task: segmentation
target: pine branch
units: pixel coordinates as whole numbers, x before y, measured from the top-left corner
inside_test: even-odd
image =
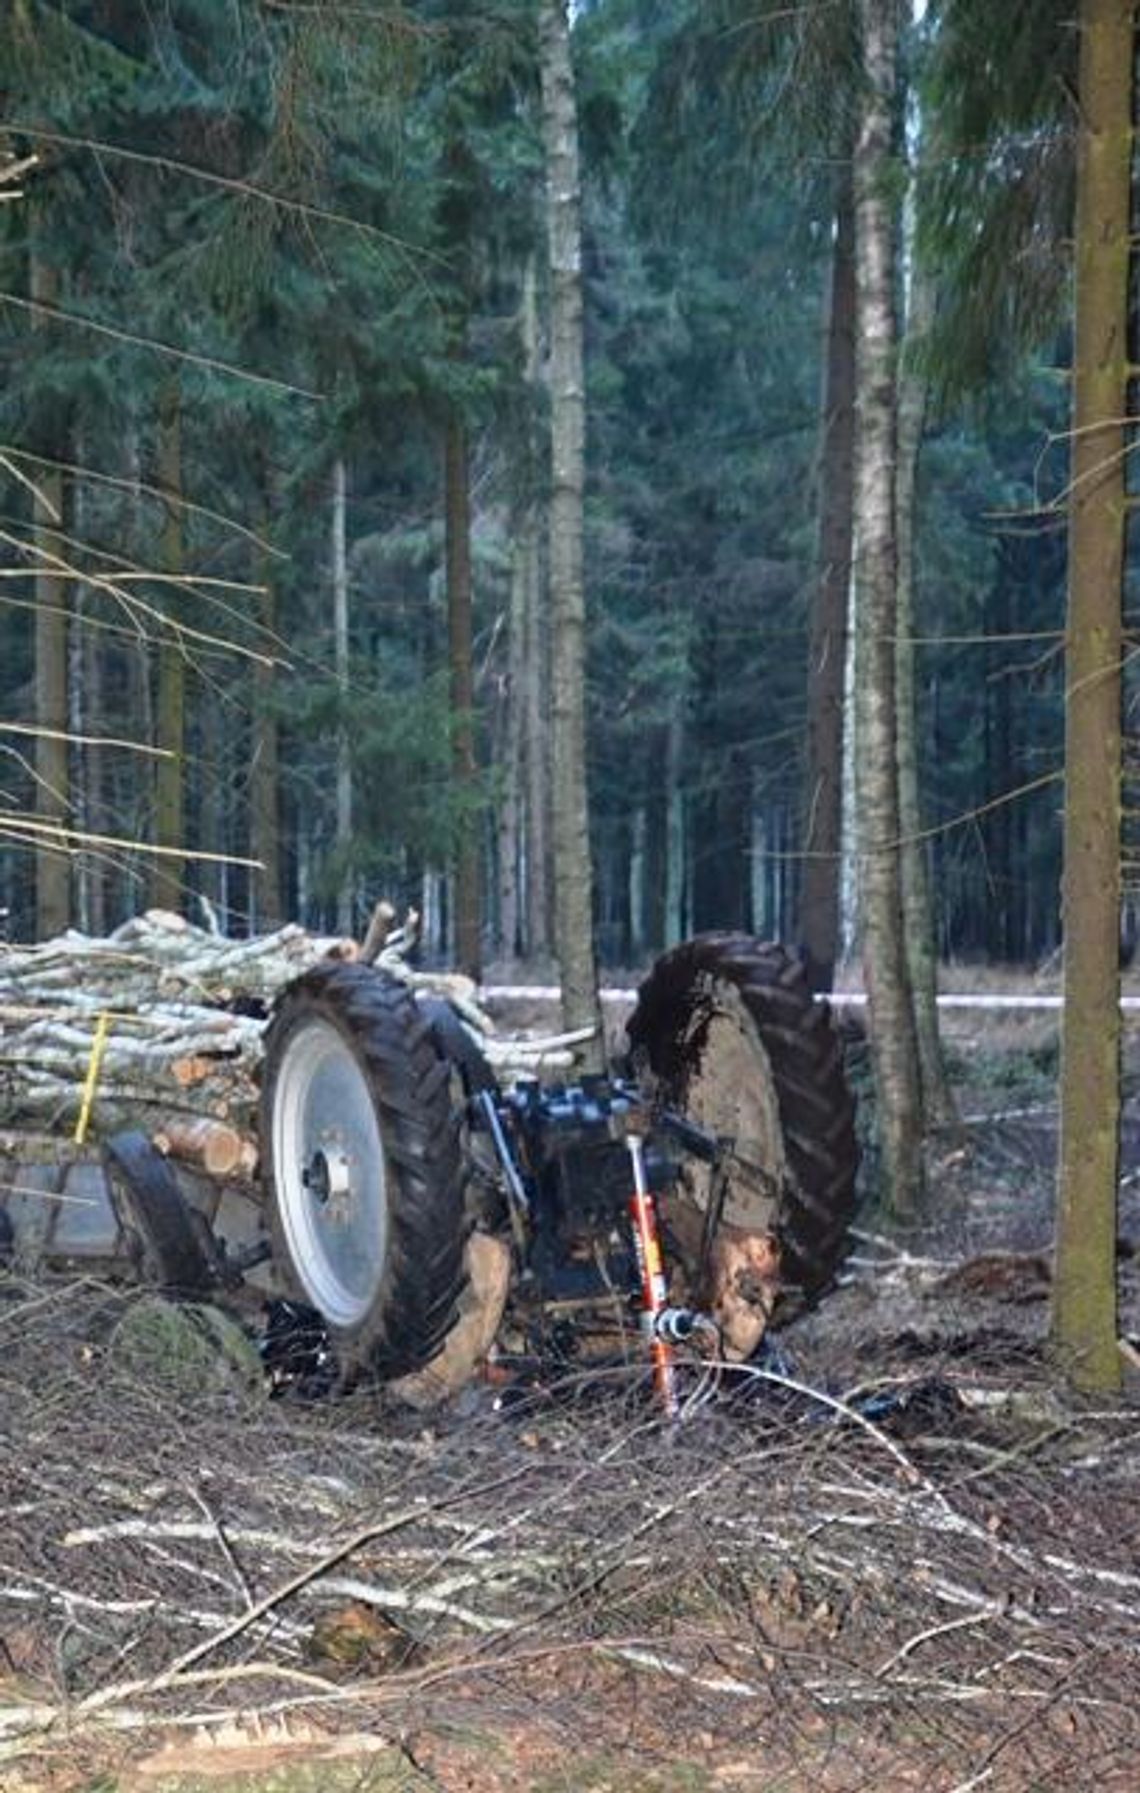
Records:
[[[0,302],[55,322],[73,325],[130,345],[143,348],[183,363],[200,367],[260,387],[323,403],[324,394],[274,377],[255,373],[220,359],[180,348],[161,340],[126,331],[82,315],[7,292],[0,292]]]
[[[66,148],[78,149],[184,176],[214,187],[263,202],[276,210],[350,229],[363,237],[375,240],[409,258],[443,260],[425,249],[416,249],[391,233],[351,215],[277,192],[245,178],[227,176],[193,163],[163,155],[145,152],[100,139],[69,135],[18,122],[9,124],[8,128],[32,139]]]

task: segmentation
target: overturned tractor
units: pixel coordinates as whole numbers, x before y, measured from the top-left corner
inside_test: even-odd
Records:
[[[857,1159],[853,1106],[829,1009],[809,993],[797,960],[781,947],[733,934],[705,934],[660,957],[643,983],[627,1026],[627,1050],[610,1074],[557,1083],[497,1076],[478,1036],[449,1002],[371,964],[329,959],[287,983],[263,1027],[258,1118],[259,1171],[237,1202],[202,1199],[138,1131],[117,1132],[103,1147],[107,1182],[123,1246],[142,1278],[198,1299],[255,1294],[270,1316],[265,1348],[284,1376],[318,1374],[325,1386],[379,1376],[420,1401],[456,1391],[496,1355],[572,1363],[649,1362],[665,1406],[676,1406],[675,1365],[689,1355],[741,1363],[754,1355],[765,1336],[821,1297],[844,1260],[854,1208]]]
[[[628,1349],[639,1336],[670,1349],[688,1339],[738,1360],[752,1356],[769,1326],[785,1322],[825,1292],[844,1257],[855,1198],[856,1151],[853,1108],[829,1011],[809,994],[797,962],[781,948],[734,935],[706,935],[660,958],[644,982],[627,1029],[629,1058],[610,1075],[554,1086],[525,1079],[503,1088],[458,1016],[439,1000],[418,1001],[399,982],[357,965],[321,966],[297,981],[280,1000],[268,1030],[261,1106],[262,1184],[275,1270],[294,1297],[321,1315],[341,1375],[417,1376],[421,1388],[455,1389],[504,1336],[519,1349],[572,1359]]]

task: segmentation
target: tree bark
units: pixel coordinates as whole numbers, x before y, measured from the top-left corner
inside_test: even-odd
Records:
[[[529,532],[519,544],[524,582],[526,691],[524,720],[526,789],[524,845],[525,887],[525,954],[532,962],[548,960],[551,952],[550,839],[551,785],[548,728],[550,691],[549,634],[545,613],[538,511],[531,514]]]
[[[669,815],[672,798],[670,752],[671,731],[668,723],[660,723],[647,730],[644,745],[646,795],[641,909],[643,919],[641,949],[654,956],[664,950],[668,936]]]
[[[905,950],[899,846],[901,838],[897,758],[895,657],[897,557],[895,502],[896,456],[896,342],[894,300],[894,216],[890,198],[891,126],[897,59],[897,0],[860,0],[865,79],[854,161],[856,227],[857,361],[856,799],[864,961],[886,1198],[897,1213],[913,1212],[922,1195],[921,1097],[911,988]]]
[[[1060,1156],[1052,1326],[1055,1345],[1075,1383],[1090,1390],[1113,1390],[1121,1381],[1117,1338],[1115,1252],[1120,1106],[1120,1035],[1121,609],[1124,545],[1130,178],[1132,147],[1131,102],[1134,36],[1131,0],[1083,0],[1080,10],[1079,134],[1076,233],[1076,300],[1069,535],[1063,902],[1063,996]]]
[[[331,567],[332,575],[334,652],[335,672],[341,707],[341,717],[337,735],[336,764],[336,844],[341,863],[337,902],[337,926],[344,935],[351,935],[354,930],[354,876],[351,868],[352,850],[353,806],[351,747],[347,714],[350,684],[349,604],[347,550],[347,471],[343,456],[337,456],[333,466]]]
[[[723,694],[731,679],[737,648],[731,632],[729,638],[711,604],[700,617],[693,654],[695,701],[690,731],[701,775],[690,798],[692,918],[695,931],[730,929],[747,932],[751,930],[751,776],[745,752],[725,736]]]
[[[158,648],[157,691],[155,705],[155,742],[160,752],[155,771],[154,841],[160,852],[151,858],[147,882],[150,905],[180,913],[185,899],[185,736],[187,657],[171,623],[164,632]],[[181,393],[176,379],[166,386],[161,397],[157,426],[159,483],[166,497],[160,552],[163,572],[176,575],[182,572],[184,560],[182,494]]]
[[[675,709],[667,725],[667,738],[664,757],[666,772],[667,812],[666,819],[665,947],[676,944],[686,936],[691,908],[690,896],[688,807],[684,791],[684,774],[686,743],[686,726],[683,718]]]
[[[446,423],[444,463],[449,671],[452,742],[452,771],[457,805],[455,867],[455,959],[460,970],[478,981],[481,964],[481,927],[477,822],[478,778],[475,741],[473,654],[473,607],[469,473],[467,433],[463,418],[453,408]]]
[[[33,499],[33,532],[36,550],[35,672],[35,717],[40,731],[35,740],[34,767],[36,785],[35,806],[39,818],[60,828],[58,837],[42,836],[35,857],[36,932],[44,940],[65,929],[71,922],[71,884],[70,857],[65,831],[70,815],[67,676],[69,611],[68,584],[60,569],[60,537],[64,496],[63,474],[48,466],[38,469]],[[32,255],[29,280],[32,299],[51,307],[59,303],[59,271]],[[42,453],[63,460],[58,422],[43,432]]]
[[[895,657],[902,894],[906,957],[911,983],[918,1048],[924,1122],[948,1129],[958,1125],[957,1107],[946,1070],[938,1023],[936,938],[919,797],[915,671],[915,592],[914,529],[917,471],[926,412],[928,381],[916,358],[933,321],[935,293],[927,271],[918,263],[912,274],[906,333],[907,355],[899,378],[897,471],[895,501],[898,556]]]
[[[253,708],[249,796],[251,857],[258,863],[252,878],[252,931],[271,931],[282,922],[281,851],[279,804],[279,733],[274,705],[276,674],[270,655],[274,654],[277,629],[277,597],[273,561],[266,546],[257,550],[256,577],[262,589],[260,604],[265,659],[255,662],[253,674]],[[266,470],[262,527],[263,541],[268,544],[274,522]]]
[[[229,830],[235,783],[234,768],[236,759],[230,725],[231,710],[216,679],[201,679],[188,734],[189,808],[194,820],[195,847],[210,857],[194,868],[193,880],[198,896],[198,909],[206,915],[208,923],[227,933],[233,896]]]
[[[840,943],[844,698],[848,614],[853,546],[855,400],[855,317],[854,206],[850,169],[843,168],[838,179],[827,339],[819,486],[818,570],[811,619],[807,696],[807,746],[802,831],[803,864],[798,938],[805,952],[808,982],[815,991],[831,989]]]
[[[97,737],[104,728],[107,714],[104,685],[106,647],[100,630],[91,626],[87,608],[91,596],[90,587],[82,583],[75,589],[70,644],[69,704],[72,733],[77,737],[71,760],[76,826],[84,833],[110,832],[106,752],[93,738],[81,743],[80,736]],[[89,934],[104,934],[107,926],[107,871],[104,854],[87,850],[77,856],[75,883],[75,911],[78,928]],[[89,526],[88,509],[82,486],[77,486],[72,502],[72,530],[78,544],[85,542]],[[76,463],[85,464],[85,444],[77,443]],[[137,718],[131,717],[132,727],[137,727]]]
[[[550,373],[552,485],[550,505],[550,555],[552,703],[551,712],[555,943],[561,974],[563,1025],[569,1030],[585,1025],[595,1027],[594,1047],[584,1055],[592,1069],[601,1067],[603,1051],[592,920],[593,882],[589,834],[585,755],[585,609],[583,575],[584,405],[580,197],[576,101],[565,0],[542,0],[540,15],[541,68],[550,266]]]
[[[540,457],[534,424],[528,420],[521,483],[523,489],[515,521],[513,587],[520,638],[517,660],[518,684],[515,696],[519,727],[519,813],[520,945],[525,959],[545,961],[550,955],[550,901],[548,871],[549,765],[546,723],[549,707],[549,673],[548,636],[543,610],[542,555],[537,487]],[[537,411],[541,373],[536,268],[532,257],[524,272],[520,324],[524,379]]]
[[[70,856],[65,832],[70,816],[70,778],[67,740],[68,642],[68,582],[59,570],[60,541],[56,531],[65,497],[62,475],[46,467],[38,472],[34,500],[34,530],[37,554],[35,633],[35,704],[38,733],[35,744],[36,810],[43,820],[59,828],[58,836],[44,835],[36,853],[36,927],[38,938],[49,939],[71,924]]]
[[[503,785],[497,818],[499,901],[498,936],[501,955],[511,964],[518,961],[524,938],[523,903],[525,888],[525,813],[524,694],[527,676],[525,654],[527,599],[527,517],[533,506],[526,500],[512,510],[512,550],[507,649],[507,668],[502,703],[503,712],[501,758]]]

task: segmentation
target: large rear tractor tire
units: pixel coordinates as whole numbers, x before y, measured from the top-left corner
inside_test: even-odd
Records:
[[[813,1304],[832,1282],[849,1249],[849,1228],[855,1211],[858,1158],[853,1100],[844,1077],[841,1047],[826,1004],[811,996],[799,962],[785,948],[736,934],[712,933],[696,937],[658,959],[642,986],[627,1030],[635,1069],[656,1103],[679,1112],[726,1143],[720,1167],[687,1163],[665,1213],[682,1257],[703,1288],[690,1292],[713,1307],[734,1308],[725,1294],[726,1281],[734,1281],[745,1316],[736,1327],[737,1356],[749,1355],[768,1324],[782,1325]],[[720,1276],[719,1293],[707,1285]]]
[[[261,1115],[263,1176],[274,1263],[289,1292],[322,1314],[344,1379],[368,1372],[390,1380],[420,1369],[435,1356],[454,1323],[465,1280],[464,1167],[450,1061],[439,1048],[431,1023],[402,983],[367,965],[339,963],[318,967],[290,985],[279,1002],[266,1036]]]

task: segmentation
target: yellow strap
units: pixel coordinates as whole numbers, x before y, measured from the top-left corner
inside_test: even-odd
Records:
[[[98,1017],[93,1038],[80,1109],[74,1135],[74,1143],[81,1146],[85,1141],[94,1097],[109,1032],[110,1016],[105,1010]]]

